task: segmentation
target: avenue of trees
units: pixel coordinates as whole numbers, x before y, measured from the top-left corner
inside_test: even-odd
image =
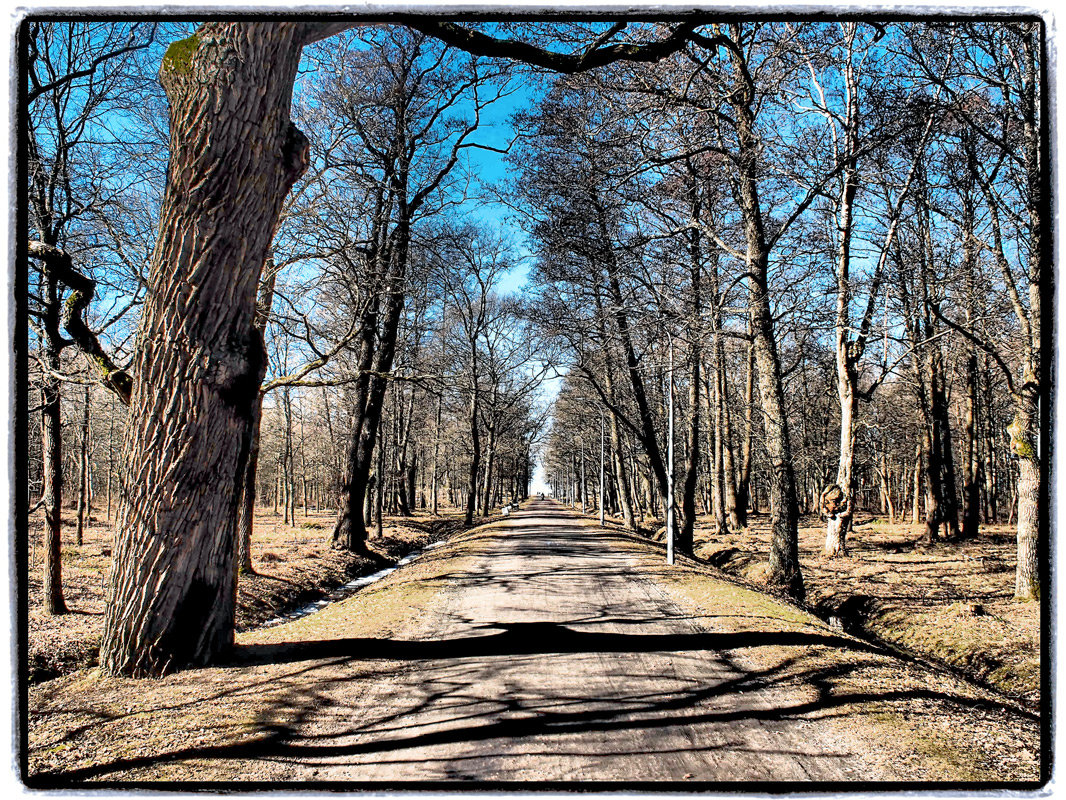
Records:
[[[523,117],[525,137],[514,161],[536,252],[540,330],[568,352],[573,366],[557,405],[547,465],[558,492],[592,502],[594,483],[583,479],[582,463],[600,455],[601,426],[606,432],[606,502],[633,527],[648,513],[663,519],[669,485],[665,454],[671,383],[675,409],[675,542],[690,553],[696,514],[712,514],[719,530],[743,529],[749,509],[768,509],[773,529],[770,581],[802,597],[795,530],[800,513],[821,513],[827,520],[826,554],[841,554],[856,509],[923,522],[927,539],[974,537],[980,521],[1018,523],[1017,598],[1038,595],[1037,508],[1041,234],[1039,43],[1033,26],[884,26],[845,23],[708,26],[706,46],[649,66],[620,64],[558,80],[540,106]]]
[[[72,509],[79,534],[92,507],[116,532],[100,665],[111,674],[148,675],[209,661],[232,643],[236,580],[249,569],[255,507],[270,506],[292,523],[310,508],[336,512],[330,544],[362,555],[385,515],[458,509],[468,522],[527,494],[537,450],[552,490],[590,512],[599,507],[601,446],[604,506],[635,531],[663,521],[672,495],[677,550],[692,553],[697,515],[710,515],[720,531],[745,529],[753,514],[768,513],[772,534],[768,586],[800,599],[805,594],[796,533],[803,513],[825,518],[827,556],[845,553],[856,511],[922,524],[927,539],[975,537],[982,522],[1017,525],[1017,599],[1040,597],[1048,374],[1042,305],[1050,254],[1041,25],[1031,22],[747,22],[458,24],[416,17],[399,26],[310,22],[110,23],[29,22],[24,26],[29,416],[28,505],[44,512],[45,610],[63,613],[60,510]],[[507,178],[490,187],[477,179],[475,153],[506,149]],[[488,197],[508,206],[523,237],[485,222]],[[523,240],[533,264],[524,297],[508,292]],[[554,369],[564,376],[548,422],[537,387]],[[488,133],[501,108],[514,110],[510,147]]]

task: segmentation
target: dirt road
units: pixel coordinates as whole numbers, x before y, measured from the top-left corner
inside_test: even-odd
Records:
[[[1037,779],[1037,721],[951,678],[878,652],[793,608],[686,566],[666,568],[655,547],[589,524],[549,501],[536,501],[506,520],[440,548],[369,590],[300,621],[244,638],[233,665],[179,674],[161,682],[155,698],[112,719],[107,759],[93,758],[93,735],[82,729],[48,748],[48,722],[76,729],[79,715],[101,717],[101,698],[131,683],[96,679],[96,697],[71,712],[69,704],[90,685],[74,680],[38,697],[42,755],[63,744],[65,760],[83,753],[83,766],[67,773],[69,779],[313,781],[749,781],[960,780],[1033,781]],[[168,713],[177,725],[191,716],[205,726],[191,739],[166,730]],[[68,770],[41,755],[40,772],[56,777]],[[141,749],[113,745],[135,729],[142,738]]]

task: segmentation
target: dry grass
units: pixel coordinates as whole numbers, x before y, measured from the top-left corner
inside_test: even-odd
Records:
[[[96,664],[104,610],[104,586],[111,559],[111,529],[105,520],[94,516],[84,532],[83,545],[76,545],[73,520],[64,519],[62,551],[64,592],[69,613],[57,617],[42,612],[42,519],[39,513],[30,518],[31,545],[28,584],[29,613],[28,617],[29,679],[32,684]],[[257,513],[251,553],[256,575],[242,576],[238,593],[237,630],[246,630],[321,596],[357,576],[380,568],[368,560],[329,547],[334,513],[310,511],[306,517],[298,512],[295,526],[285,525],[280,516],[266,511]],[[462,528],[462,517],[457,514],[433,518],[421,513],[409,518],[386,517],[385,536],[371,540],[371,548],[392,561]]]

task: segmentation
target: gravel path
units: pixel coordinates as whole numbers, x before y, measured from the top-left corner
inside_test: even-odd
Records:
[[[712,780],[765,781],[843,780],[870,776],[873,767],[810,720],[789,717],[784,710],[803,699],[717,652],[722,635],[712,619],[700,619],[685,611],[639,569],[636,555],[611,546],[607,538],[548,501],[539,501],[497,526],[498,535],[466,569],[449,575],[449,589],[402,633],[402,652],[419,663],[377,680],[357,698],[351,698],[343,681],[320,696],[321,705],[286,742],[284,759],[271,777],[331,780]]]

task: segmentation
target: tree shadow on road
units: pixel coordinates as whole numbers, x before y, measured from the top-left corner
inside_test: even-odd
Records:
[[[572,742],[577,735],[646,732],[641,740],[655,753],[655,730],[724,726],[742,731],[750,725],[871,713],[894,707],[935,706],[939,709],[975,710],[1028,723],[1032,716],[994,701],[918,686],[857,689],[864,671],[885,666],[876,649],[849,638],[801,631],[671,634],[637,634],[575,630],[556,623],[509,623],[487,626],[480,635],[444,640],[346,639],[241,647],[233,663],[247,668],[311,661],[299,682],[269,695],[258,714],[258,731],[240,740],[215,746],[179,747],[144,757],[106,759],[90,767],[33,776],[33,786],[67,786],[94,779],[130,781],[129,773],[183,761],[232,762],[252,759],[290,762],[298,767],[340,761],[381,764],[388,760],[423,764],[434,758],[434,748],[461,747],[468,759],[489,758],[512,747],[528,755],[552,741]],[[600,658],[606,653],[617,658],[619,695],[597,700],[581,685],[563,691],[552,686],[514,696],[482,697],[474,690],[503,672],[520,670],[537,658]],[[357,713],[343,699],[359,696],[366,673],[337,677],[337,667],[370,659],[401,663],[402,701]],[[717,660],[721,666],[706,679],[645,674],[652,662],[639,656],[663,653],[675,662],[684,659]],[[760,669],[745,669],[731,656],[737,651],[781,646],[776,664]],[[686,750],[739,749],[744,735],[698,741],[692,736]],[[307,734],[309,721],[318,718],[332,723],[314,728],[325,733]],[[812,752],[783,751],[804,759],[819,757],[812,742]],[[845,654],[846,658],[826,661],[825,653]],[[451,774],[464,777],[457,765]]]

